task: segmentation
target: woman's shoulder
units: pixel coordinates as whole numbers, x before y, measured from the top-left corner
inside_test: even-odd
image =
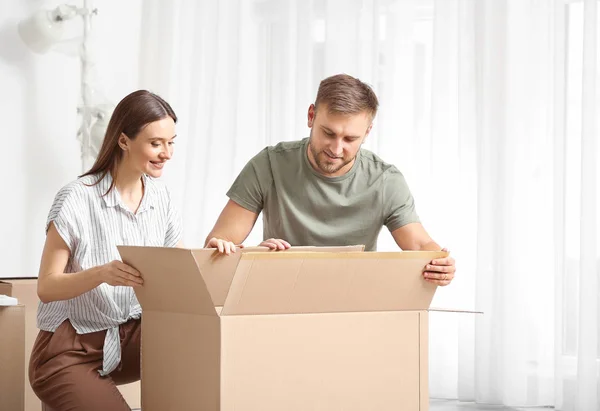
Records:
[[[86,175],[71,181],[59,189],[55,197],[55,202],[73,201],[80,199],[88,198],[92,195],[96,194],[97,190],[98,190],[97,185],[99,177],[95,175]]]

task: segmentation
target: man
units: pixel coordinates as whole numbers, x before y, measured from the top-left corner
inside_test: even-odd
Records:
[[[276,250],[284,250],[293,245],[331,246],[364,244],[367,251],[375,251],[377,238],[383,225],[389,229],[399,247],[404,250],[441,250],[440,246],[433,241],[419,221],[412,196],[403,176],[393,165],[387,164],[374,154],[361,148],[371,129],[378,106],[378,100],[372,89],[366,84],[348,75],[339,74],[325,79],[320,84],[316,100],[308,109],[308,126],[311,130],[310,137],[299,141],[282,142],[273,147],[267,147],[248,162],[227,193],[229,200],[208,237],[205,247],[214,247],[227,254],[236,250],[234,244],[241,244],[250,233],[261,211],[263,215],[265,240],[260,244]],[[443,287],[454,279],[455,261],[449,256],[431,261],[424,271],[425,279]]]

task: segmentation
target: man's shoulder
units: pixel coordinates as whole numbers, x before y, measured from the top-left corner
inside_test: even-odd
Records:
[[[278,155],[291,153],[297,152],[303,148],[307,139],[303,139],[301,140],[287,141],[283,141],[278,143],[274,146],[270,146],[265,149],[271,154]]]
[[[392,164],[387,162],[382,159],[376,154],[369,150],[361,148],[360,155],[360,161],[364,170],[362,170],[374,174],[379,174],[400,173],[398,169]]]
[[[267,166],[273,168],[293,166],[303,157],[300,154],[305,144],[305,140],[299,140],[295,141],[286,141],[280,142],[273,146],[267,146],[256,155],[251,161],[255,166],[262,167]]]

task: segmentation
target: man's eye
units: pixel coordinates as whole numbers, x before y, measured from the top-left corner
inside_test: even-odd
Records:
[[[150,144],[154,147],[159,147],[160,145],[161,144],[157,143],[154,142]]]

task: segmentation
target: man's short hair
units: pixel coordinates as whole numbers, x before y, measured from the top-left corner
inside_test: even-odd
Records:
[[[329,77],[321,81],[318,91],[315,103],[315,111],[321,103],[327,105],[329,113],[336,114],[357,114],[363,112],[367,112],[373,119],[376,115],[379,103],[377,97],[371,87],[367,84],[358,79],[346,74],[338,74]]]

